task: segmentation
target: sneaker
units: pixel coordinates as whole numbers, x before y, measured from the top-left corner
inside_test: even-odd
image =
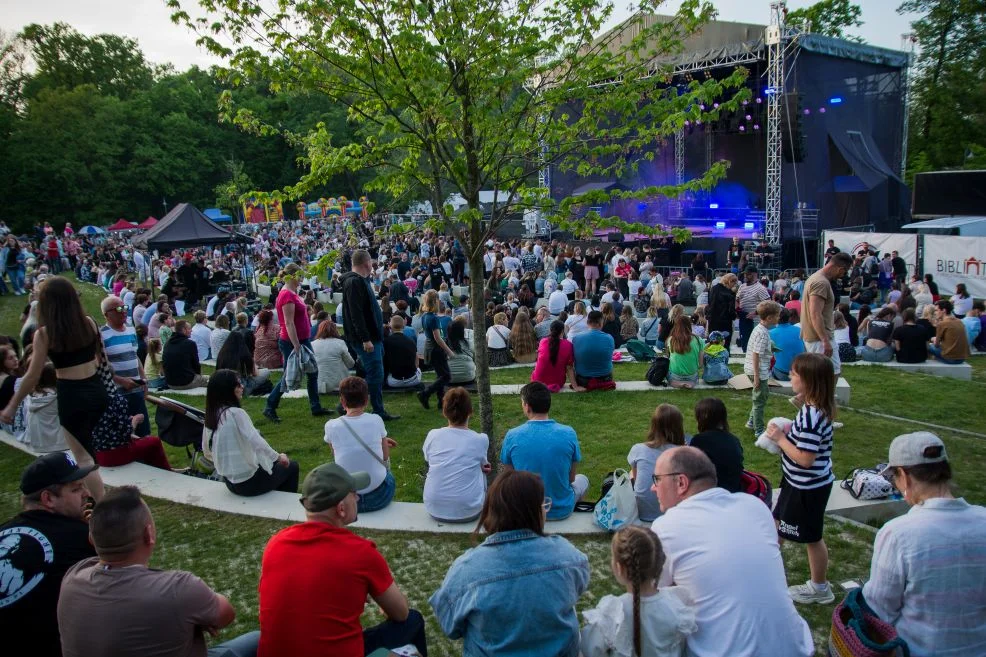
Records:
[[[394,421],[399,420],[401,416],[388,413],[386,411],[382,413],[375,413],[384,421]]]
[[[330,411],[327,409],[320,407],[311,411],[312,417],[319,417],[329,415]]]
[[[430,408],[429,404],[429,400],[430,394],[425,391],[420,391],[415,394],[425,410]]]
[[[270,409],[265,408],[262,414],[266,418],[276,424],[280,423],[281,421],[279,417],[275,411]]]
[[[833,602],[835,598],[831,585],[827,584],[825,590],[820,590],[809,580],[804,584],[791,586],[787,588],[789,593],[794,602],[804,604],[828,604]]]
[[[748,419],[744,426],[748,429],[754,429],[754,425],[752,419]]]
[[[833,422],[832,425],[833,429],[840,429],[844,427],[844,423],[840,422]]]

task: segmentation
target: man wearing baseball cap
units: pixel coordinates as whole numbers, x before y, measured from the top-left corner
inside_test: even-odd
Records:
[[[41,456],[25,468],[21,476],[22,512],[0,527],[0,627],[9,630],[27,641],[32,655],[43,656],[62,655],[56,613],[61,582],[66,572],[78,562],[96,554],[88,538],[89,530],[87,522],[89,493],[82,479],[98,466],[94,465],[81,468],[66,453],[56,452]]]
[[[908,643],[912,657],[986,655],[986,508],[972,505],[952,494],[952,474],[945,446],[935,434],[922,431],[899,436],[891,443],[885,475],[890,477],[911,508],[908,513],[885,524],[877,534],[872,558],[870,579],[863,588],[864,598],[879,617],[895,626],[900,637]]]
[[[394,648],[413,643],[422,655],[427,656],[423,617],[419,612],[409,608],[408,601],[395,582],[386,561],[371,541],[361,538],[344,527],[357,519],[357,491],[369,485],[369,475],[364,472],[350,473],[337,464],[329,463],[317,467],[307,475],[302,485],[301,503],[305,510],[307,521],[282,530],[271,538],[263,553],[259,590],[261,636],[258,657],[277,657],[281,655],[332,655],[336,657],[362,657],[379,648]],[[375,627],[363,629],[359,621],[369,595],[388,619]]]

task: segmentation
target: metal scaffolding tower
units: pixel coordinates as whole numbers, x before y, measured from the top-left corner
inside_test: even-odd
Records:
[[[770,4],[771,15],[770,24],[766,29],[764,38],[768,51],[767,113],[767,152],[764,237],[769,245],[780,245],[781,239],[782,165],[781,101],[784,93],[784,66],[786,1],[782,0]]]
[[[907,65],[902,72],[903,123],[901,145],[900,177],[903,181],[906,173],[908,145],[909,117],[910,109],[910,87],[909,83],[910,69],[913,61],[916,38],[915,34],[911,33],[906,33],[901,35],[901,49],[907,53]]]
[[[712,130],[706,130],[705,150],[705,168],[707,172],[713,166],[714,152],[714,136]]]
[[[675,184],[681,186],[685,181],[685,161],[684,144],[685,132],[683,126],[676,130],[674,138],[675,178]],[[682,218],[682,204],[679,194],[672,202],[670,208],[670,217],[678,219]]]

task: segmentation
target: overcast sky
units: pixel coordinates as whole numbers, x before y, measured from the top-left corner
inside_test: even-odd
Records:
[[[110,33],[125,35],[136,39],[148,60],[154,63],[171,63],[180,71],[194,64],[204,67],[217,63],[215,59],[195,45],[195,36],[185,28],[170,23],[170,13],[163,0],[0,0],[0,28],[7,32],[17,32],[30,23],[50,24],[57,21],[66,22],[85,34]],[[864,25],[855,32],[872,45],[899,49],[901,34],[909,31],[909,18],[898,15],[895,10],[901,0],[854,0],[861,6]],[[714,0],[720,20],[767,24],[769,18],[769,0]],[[618,8],[613,23],[628,17],[630,2],[617,0]],[[791,10],[812,4],[811,0],[790,0],[788,5]],[[668,0],[668,14],[680,6],[680,0]]]

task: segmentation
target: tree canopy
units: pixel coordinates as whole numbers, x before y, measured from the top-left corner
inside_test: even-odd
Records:
[[[861,8],[848,0],[821,0],[807,7],[789,12],[787,19],[789,24],[796,25],[800,24],[809,26],[811,32],[828,36],[862,42],[862,38],[857,35],[850,34],[846,31],[863,25]]]

